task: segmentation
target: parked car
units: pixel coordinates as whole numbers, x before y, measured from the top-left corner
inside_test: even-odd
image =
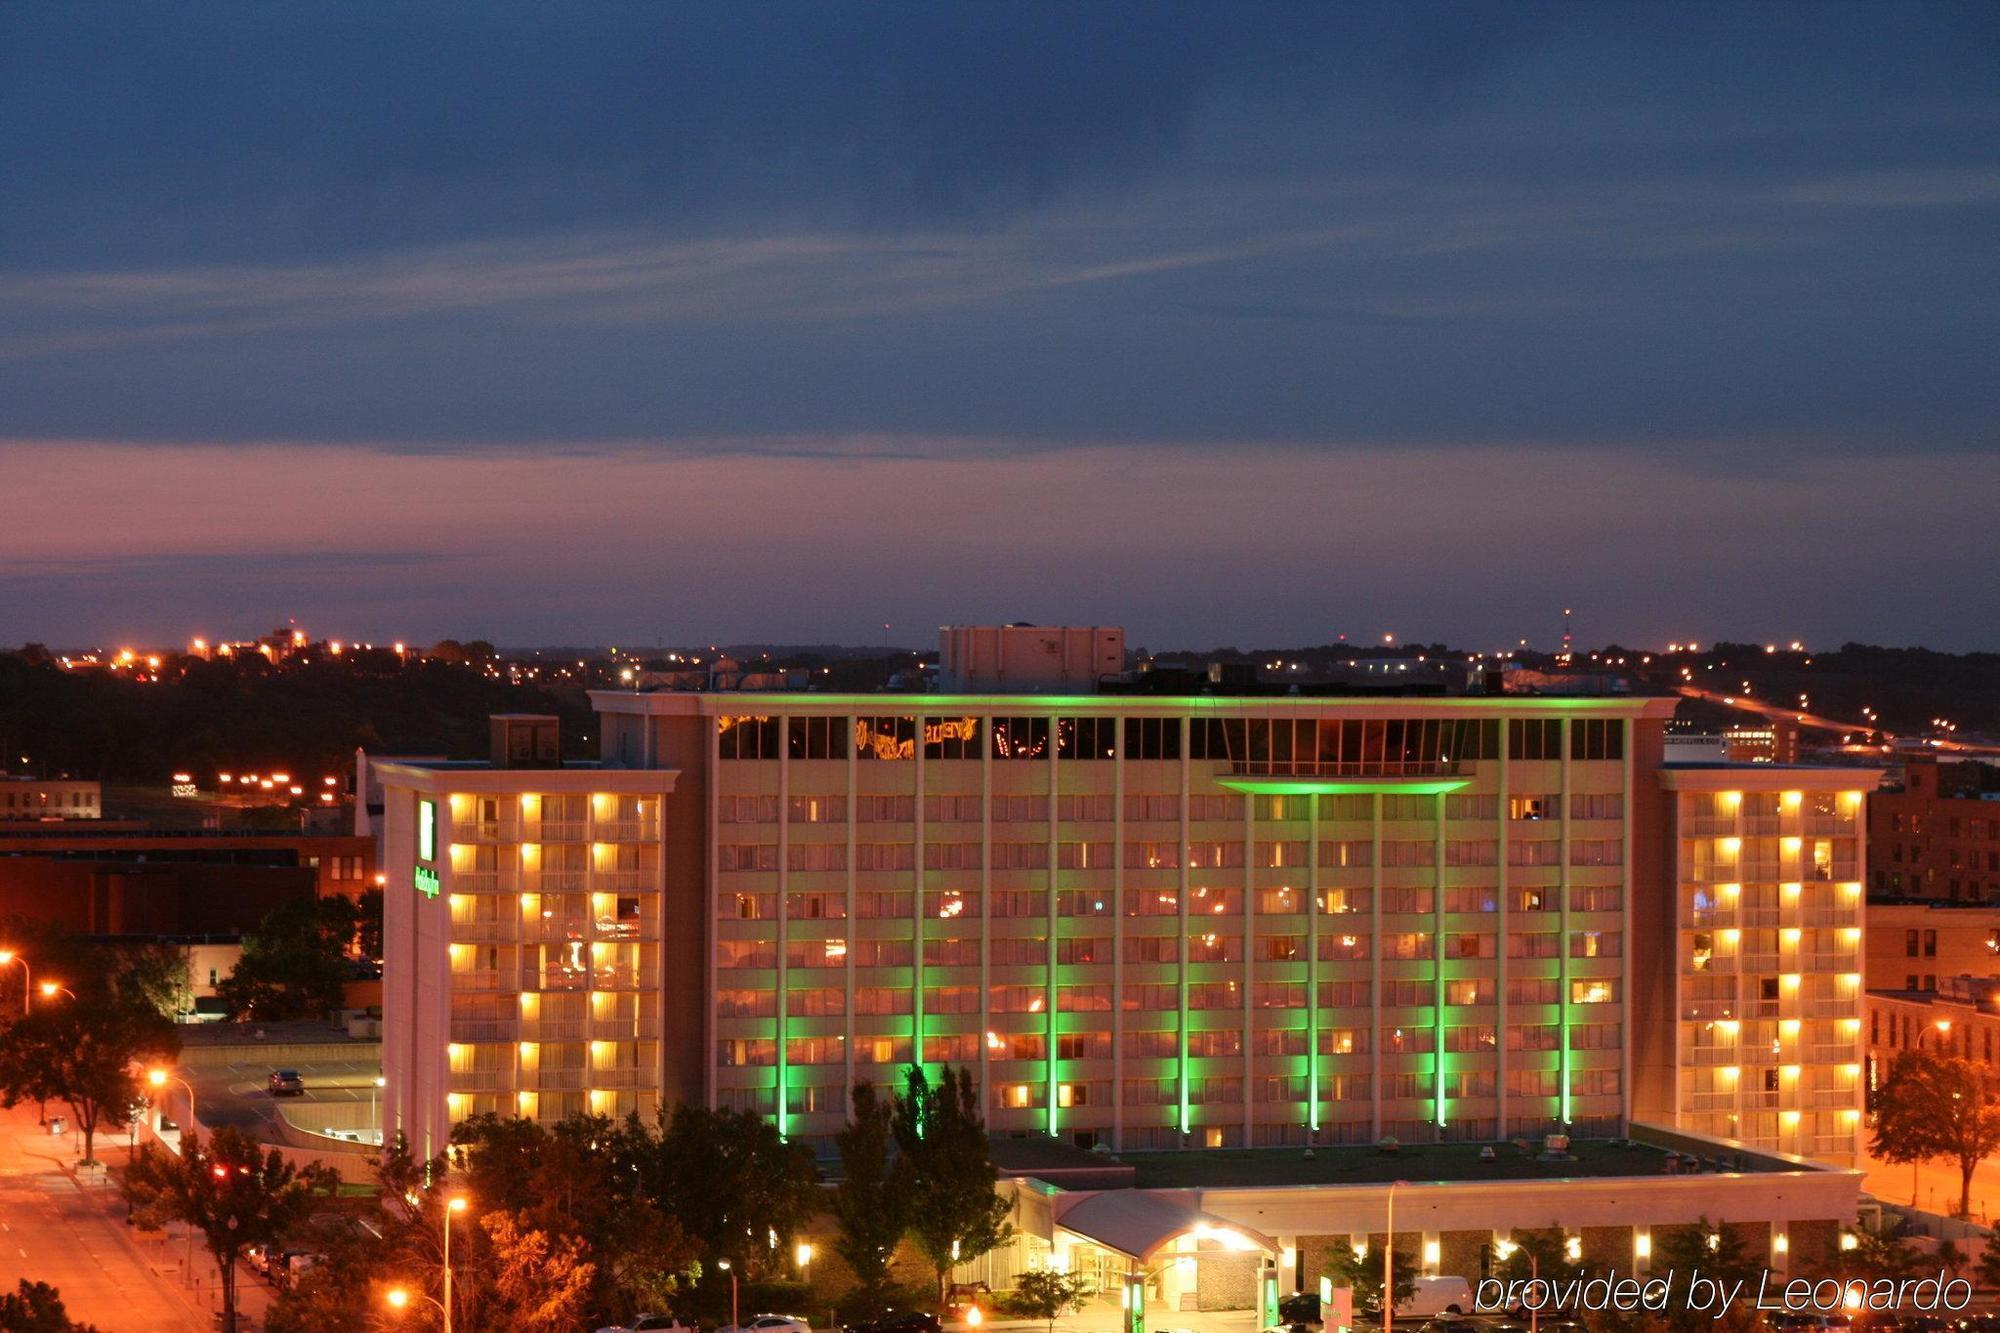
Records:
[[[809,1322],[803,1317],[761,1313],[737,1325],[722,1326],[715,1333],[813,1333]]]
[[[274,1097],[303,1095],[305,1088],[302,1077],[296,1069],[280,1069],[272,1072],[269,1077],[268,1084],[269,1094]]]
[[[667,1333],[696,1333],[694,1326],[680,1322],[675,1316],[665,1314],[641,1313],[628,1324],[609,1325],[599,1329],[595,1333]]]
[[[890,1309],[875,1317],[843,1326],[847,1333],[943,1333],[943,1324],[939,1317],[924,1311]]]
[[[982,1282],[954,1283],[949,1286],[942,1313],[943,1319],[957,1322],[979,1323],[993,1307],[992,1294],[989,1284]]]
[[[308,1270],[324,1261],[324,1255],[302,1249],[289,1249],[273,1256],[270,1266],[270,1276],[276,1285],[290,1287]]]
[[[271,1246],[261,1243],[246,1247],[243,1253],[244,1260],[257,1273],[269,1275],[272,1256]]]

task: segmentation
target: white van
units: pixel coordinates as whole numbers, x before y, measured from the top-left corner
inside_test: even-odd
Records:
[[[1417,1277],[1412,1295],[1396,1305],[1397,1319],[1448,1314],[1471,1313],[1474,1309],[1474,1293],[1469,1280],[1457,1276]]]

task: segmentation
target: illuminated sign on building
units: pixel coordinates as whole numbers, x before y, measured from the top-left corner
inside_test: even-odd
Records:
[[[440,878],[437,872],[429,867],[417,866],[413,872],[414,887],[426,897],[435,898],[440,893]]]
[[[434,800],[420,799],[417,803],[417,857],[420,862],[435,861],[437,850],[437,806]],[[436,897],[440,890],[440,879],[436,869],[419,863],[413,870],[413,886],[426,897]]]

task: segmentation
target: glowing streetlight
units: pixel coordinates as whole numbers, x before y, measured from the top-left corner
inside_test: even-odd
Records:
[[[738,1306],[738,1279],[729,1259],[719,1259],[718,1268],[729,1273],[731,1284],[731,1321],[733,1333],[741,1333]]]
[[[181,1133],[184,1147],[188,1141],[197,1122],[195,1107],[195,1094],[191,1084],[185,1080],[173,1075],[166,1068],[154,1067],[147,1072],[147,1081],[153,1089],[164,1089],[169,1082],[177,1083],[186,1091],[188,1099],[188,1123],[182,1127]]]
[[[452,1323],[452,1269],[450,1256],[451,1220],[453,1215],[467,1210],[469,1203],[465,1195],[454,1195],[446,1201],[443,1223],[443,1299],[441,1303],[444,1333],[451,1333]]]
[[[0,950],[0,967],[16,962],[22,967],[24,976],[23,991],[23,999],[24,1015],[31,1010],[33,988],[30,965],[24,956],[11,949]]]
[[[39,987],[40,993],[44,999],[52,999],[59,993],[67,996],[74,1001],[77,997],[74,992],[68,988],[57,983],[44,981]]]

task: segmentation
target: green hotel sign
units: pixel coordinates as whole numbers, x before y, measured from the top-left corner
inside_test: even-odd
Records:
[[[434,869],[419,865],[414,868],[413,875],[414,887],[426,897],[435,898],[440,893],[440,877]]]

